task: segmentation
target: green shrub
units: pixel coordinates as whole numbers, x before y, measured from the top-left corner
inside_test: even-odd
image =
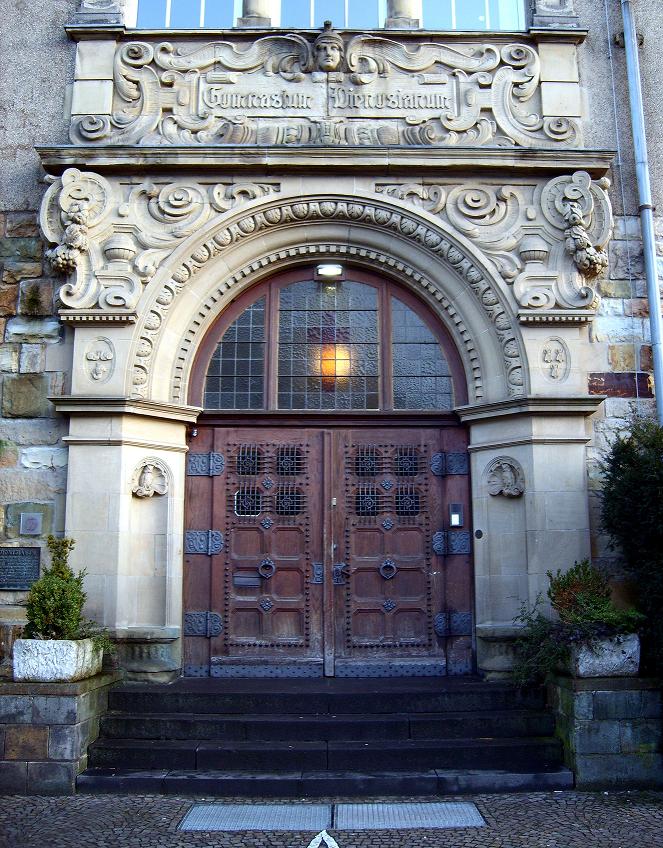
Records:
[[[28,596],[26,609],[27,623],[23,631],[23,637],[34,639],[72,640],[92,638],[96,649],[113,654],[115,649],[106,632],[93,622],[83,618],[83,609],[87,596],[83,588],[83,582],[86,574],[84,570],[75,575],[68,562],[69,556],[76,542],[72,539],[55,537],[49,534],[47,542],[52,561],[51,567],[45,570],[43,576],[32,585]]]
[[[627,567],[637,580],[638,606],[647,615],[643,631],[643,668],[648,673],[663,676],[663,541],[663,428],[653,421],[639,420],[633,423],[630,435],[616,440],[603,463],[602,522],[614,548],[620,548]]]
[[[72,539],[59,539],[51,535],[47,539],[47,545],[52,557],[52,566],[45,570],[43,576],[31,586],[27,602],[27,624],[24,630],[25,638],[42,639],[79,639],[83,623],[82,611],[86,600],[86,594],[83,589],[84,570],[76,576],[68,564],[68,557],[75,543]]]
[[[543,615],[540,609],[542,598],[538,597],[533,607],[522,606],[519,615],[513,620],[523,628],[515,642],[516,662],[514,668],[514,679],[520,685],[529,685],[541,682],[568,662],[572,647],[584,644],[591,646],[600,640],[637,631],[644,618],[637,610],[619,610],[611,600],[609,585],[601,573],[586,559],[563,573],[559,570],[554,574],[548,570],[549,585],[547,593],[553,607],[560,620],[553,620]]]

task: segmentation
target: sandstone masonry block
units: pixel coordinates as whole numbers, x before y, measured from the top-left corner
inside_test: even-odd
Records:
[[[10,317],[15,315],[17,311],[18,293],[18,286],[13,284],[9,285],[2,284],[0,287],[0,315]]]
[[[47,278],[27,280],[22,281],[19,288],[19,312],[24,315],[31,317],[43,317],[52,315],[53,311],[53,281]]]
[[[0,452],[0,468],[8,468],[15,467],[18,461],[18,449],[13,445],[6,445]]]
[[[31,697],[26,695],[16,695],[4,694],[0,696],[0,723],[5,724],[28,724],[32,721],[33,713],[33,702]]]
[[[649,787],[663,784],[663,756],[659,754],[640,755],[636,754],[620,754],[619,756],[609,755],[581,755],[576,758],[575,768],[577,789],[631,788]]]
[[[40,795],[70,795],[74,793],[77,768],[74,763],[52,762],[29,762],[27,776],[27,790],[29,794]]]
[[[21,262],[37,261],[41,258],[43,245],[40,239],[36,238],[2,238],[0,241],[0,260],[20,261]]]
[[[11,725],[6,728],[5,737],[5,760],[39,760],[46,759],[48,751],[48,727],[21,725]]]
[[[2,410],[3,416],[10,418],[38,418],[51,417],[53,413],[53,406],[47,398],[49,391],[49,381],[47,376],[43,374],[24,374],[20,375],[7,375],[4,380],[3,385]]]
[[[612,241],[609,248],[609,277],[616,280],[626,280],[644,276],[644,261],[642,243],[634,241]]]
[[[53,527],[53,517],[54,507],[52,503],[27,502],[8,504],[5,509],[5,531],[8,538],[19,538],[20,534],[20,517],[21,513],[41,513],[42,517],[42,535],[46,535],[52,531]]]
[[[46,446],[24,448],[21,452],[21,465],[26,468],[33,469],[46,469],[63,468],[67,466],[68,462],[68,452],[67,448]]]
[[[35,696],[33,707],[33,721],[37,724],[74,724],[79,720],[77,700],[76,696]]]
[[[653,353],[651,345],[640,345],[639,357],[640,355],[639,366],[641,371],[649,372],[653,372]]]
[[[76,760],[83,756],[86,752],[88,736],[87,728],[88,722],[80,724],[55,726],[50,728],[49,734],[48,753],[49,758],[53,760]]]
[[[19,359],[20,347],[16,344],[6,344],[4,345],[0,345],[0,371],[5,372],[17,372],[19,367]]]
[[[43,342],[50,343],[60,341],[61,324],[55,319],[38,319],[23,317],[16,317],[9,321],[6,328],[5,336],[6,342],[37,343]]]
[[[660,719],[652,719],[648,720],[620,721],[620,749],[625,753],[655,753],[659,751],[661,743],[661,737],[663,730]]]
[[[637,298],[633,299],[629,299],[624,301],[624,310],[626,315],[642,318],[647,318],[649,314],[648,301],[644,298]]]
[[[0,763],[0,794],[5,795],[10,795],[14,794],[23,795],[26,793],[27,783],[27,762],[11,762],[5,761]]]
[[[616,280],[605,278],[597,281],[598,290],[602,297],[609,298],[630,298],[632,295],[632,286],[630,280]]]
[[[37,344],[23,344],[20,351],[19,369],[21,373],[41,373],[45,367],[45,350],[43,345]]]
[[[635,346],[631,344],[624,344],[622,345],[610,345],[608,351],[609,362],[612,370],[617,371],[635,371],[636,367],[635,356]]]
[[[599,720],[616,718],[621,719],[659,718],[661,714],[661,692],[652,690],[618,692],[610,691],[597,691],[594,695],[594,717]]]
[[[5,234],[9,237],[31,237],[35,238],[39,237],[39,232],[36,213],[32,212],[8,212],[6,218]]]
[[[584,721],[575,723],[572,730],[576,754],[603,753],[618,753],[620,749],[620,721]]]
[[[2,274],[2,282],[8,284],[17,284],[27,279],[41,278],[43,266],[41,262],[6,262]]]

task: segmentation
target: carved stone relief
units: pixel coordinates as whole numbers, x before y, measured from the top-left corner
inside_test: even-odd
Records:
[[[594,310],[598,305],[598,293],[588,282],[607,267],[606,246],[612,230],[611,206],[606,191],[609,186],[607,179],[594,183],[586,172],[578,171],[573,174],[557,177],[543,185],[522,182],[505,185],[448,182],[433,185],[388,183],[376,183],[375,192],[401,199],[427,211],[452,225],[486,254],[503,278],[512,286],[515,299],[519,307],[531,311],[528,320],[539,310]]]
[[[524,474],[520,465],[517,461],[509,457],[498,457],[490,462],[484,473],[488,492],[492,496],[501,496],[509,498],[521,497],[525,490]]]
[[[296,34],[269,34],[250,42],[239,37],[234,40],[176,45],[170,42],[127,41],[118,47],[114,63],[114,98],[112,114],[73,116],[70,134],[74,144],[273,145],[306,144],[363,146],[382,145],[548,146],[579,147],[582,143],[579,119],[543,115],[540,94],[540,61],[534,45],[523,40],[513,43],[420,41],[404,43],[380,36],[361,34],[346,38],[327,27],[317,38]]]
[[[165,495],[168,491],[168,473],[166,467],[160,460],[153,458],[148,458],[142,462],[135,471],[132,478],[132,492],[135,497],[142,499]]]
[[[87,375],[91,381],[102,384],[108,381],[112,375],[114,368],[115,353],[113,344],[109,339],[102,337],[98,337],[88,344],[85,354],[85,363]]]
[[[451,266],[467,283],[491,323],[502,348],[509,395],[523,395],[525,383],[522,353],[509,311],[500,295],[466,253],[433,228],[388,206],[367,202],[359,198],[352,200],[329,198],[317,201],[293,200],[256,211],[236,220],[228,226],[221,226],[183,262],[161,289],[143,320],[134,368],[133,385],[134,396],[145,397],[153,350],[168,311],[189,280],[210,260],[241,242],[274,227],[320,221],[341,221],[373,226],[412,240],[426,249],[439,260]],[[427,283],[437,299],[443,295],[435,284]],[[224,289],[233,282],[225,279]],[[256,267],[265,265],[263,259]]]
[[[59,295],[64,306],[78,310],[91,308],[132,310],[136,307],[144,286],[175,247],[213,217],[238,205],[279,192],[281,186],[276,182],[222,182],[148,181],[134,183],[114,180],[112,185],[103,176],[71,168],[48,189],[42,204],[41,225],[45,237],[57,246],[46,253],[55,269],[72,277],[61,287]]]
[[[540,360],[541,369],[545,377],[552,382],[562,382],[567,379],[570,369],[570,354],[567,346],[562,339],[555,337],[551,337],[544,342],[541,349]]]

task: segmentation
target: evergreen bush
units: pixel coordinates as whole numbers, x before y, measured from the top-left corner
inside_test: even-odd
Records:
[[[663,677],[663,427],[650,420],[636,420],[632,425],[630,435],[616,439],[603,463],[602,522],[614,548],[620,548],[627,566],[636,579],[639,607],[646,616],[643,632],[643,668],[649,673]]]

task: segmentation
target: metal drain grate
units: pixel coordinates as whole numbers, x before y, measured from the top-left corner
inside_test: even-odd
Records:
[[[397,829],[485,827],[485,822],[474,804],[467,802],[445,802],[439,803],[374,804],[340,804],[336,806],[334,830],[376,830]]]
[[[293,804],[269,805],[226,804],[196,805],[188,812],[179,826],[180,831],[311,831],[317,833],[331,827],[331,805],[297,805]]]

